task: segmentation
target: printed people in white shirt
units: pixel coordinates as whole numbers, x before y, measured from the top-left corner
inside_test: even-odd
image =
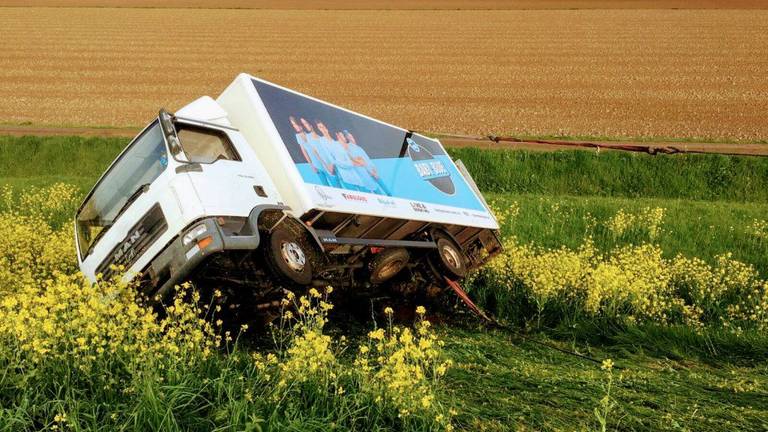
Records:
[[[311,123],[302,117],[300,120],[304,130],[303,136],[297,133],[297,141],[302,149],[302,152],[308,160],[311,167],[317,174],[323,184],[328,186],[337,187],[341,187],[333,168],[332,158],[323,142],[323,138],[317,134]]]
[[[322,121],[317,121],[316,125],[321,134],[321,139],[331,157],[333,164],[334,173],[337,177],[342,188],[351,190],[363,191],[363,182],[357,174],[355,167],[349,155],[343,146],[332,138],[328,129]]]
[[[375,165],[363,148],[356,144],[356,139],[349,131],[345,130],[342,132],[337,132],[337,140],[343,145],[350,156],[359,176],[363,181],[366,191],[373,193],[385,195],[390,195],[379,175]]]
[[[296,139],[303,156],[314,172],[319,174],[318,167],[321,165],[316,155],[315,155],[310,147],[307,135],[302,125],[299,124],[295,117],[291,116],[290,115],[289,120],[295,132]]]
[[[289,120],[295,132],[296,141],[304,159],[320,180],[323,185],[343,188],[349,190],[385,195],[391,195],[380,176],[375,165],[366,152],[357,142],[354,136],[347,129],[332,135],[325,123],[320,120],[315,120],[314,124],[301,116],[297,122],[296,116],[290,116]]]

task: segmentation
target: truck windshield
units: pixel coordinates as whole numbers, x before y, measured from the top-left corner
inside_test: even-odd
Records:
[[[87,256],[99,239],[114,223],[119,216],[146,188],[145,186],[150,184],[164,171],[168,164],[168,157],[160,124],[156,121],[140,135],[117,160],[90,193],[76,216],[76,231],[82,260]]]

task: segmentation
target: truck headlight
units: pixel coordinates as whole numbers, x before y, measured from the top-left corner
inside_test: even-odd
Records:
[[[197,237],[207,232],[207,228],[205,224],[201,224],[196,226],[191,229],[184,235],[182,240],[185,247],[195,241]]]

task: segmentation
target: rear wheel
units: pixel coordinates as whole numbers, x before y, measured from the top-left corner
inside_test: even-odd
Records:
[[[439,277],[446,276],[452,279],[461,279],[465,277],[467,273],[467,269],[466,258],[460,247],[448,236],[438,232],[435,236],[437,247],[436,252],[432,254],[431,261],[438,272],[443,273],[436,275]]]
[[[371,274],[370,279],[371,283],[376,284],[382,283],[390,279],[399,273],[407,264],[410,258],[409,252],[403,248],[396,248],[392,249],[386,249],[378,253],[370,263],[370,270]]]
[[[313,270],[311,262],[309,258],[309,252],[306,248],[306,243],[301,236],[282,228],[276,228],[269,236],[265,249],[267,261],[274,273],[285,281],[295,283],[301,285],[306,285],[311,282],[313,274]]]

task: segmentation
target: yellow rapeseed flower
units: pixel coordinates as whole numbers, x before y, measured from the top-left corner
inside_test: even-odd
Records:
[[[608,371],[612,370],[612,369],[614,365],[613,361],[610,359],[606,359],[602,361],[601,369],[604,370]]]

